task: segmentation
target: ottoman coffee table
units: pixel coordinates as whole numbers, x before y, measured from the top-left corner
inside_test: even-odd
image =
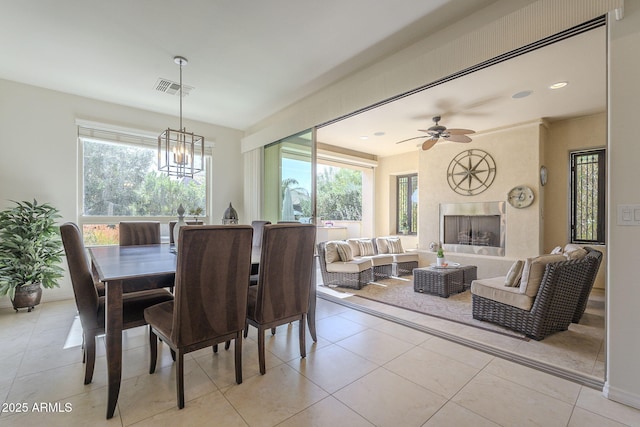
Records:
[[[446,298],[453,294],[462,292],[467,288],[471,281],[476,279],[477,266],[472,266],[453,265],[445,267],[440,267],[432,266],[413,269],[414,292],[426,293]]]

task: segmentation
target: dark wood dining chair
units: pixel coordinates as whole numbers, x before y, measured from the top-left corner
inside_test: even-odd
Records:
[[[178,251],[174,301],[147,308],[144,315],[150,326],[150,346],[151,350],[150,373],[155,371],[157,355],[157,336],[176,353],[176,387],[178,408],[184,408],[184,354],[231,340],[235,341],[235,365],[236,383],[242,383],[242,334],[246,317],[248,281],[251,262],[252,227],[246,225],[185,226],[181,231],[178,243],[182,250]]]
[[[176,224],[179,221],[173,220],[169,222],[169,240],[170,244],[174,244],[174,239],[173,232]],[[203,221],[199,220],[187,220],[185,221],[187,225],[203,225],[204,223]]]
[[[156,221],[121,221],[119,224],[119,245],[122,246],[157,244],[161,243],[160,230],[160,223]],[[92,272],[99,296],[105,296],[105,285],[97,280],[97,273],[92,265]],[[165,285],[172,290],[172,282]]]
[[[253,229],[253,233],[252,250],[257,252],[261,251],[263,230],[265,225],[271,224],[271,221],[259,220],[254,220],[251,224]],[[258,276],[258,270],[259,264],[252,264],[252,268],[251,272],[250,283],[252,286],[257,284]]]
[[[79,228],[75,223],[68,222],[59,227],[65,251],[78,312],[83,331],[83,347],[85,367],[85,375],[84,384],[91,384],[95,363],[95,337],[105,333],[105,296],[99,296],[90,270],[89,264]],[[173,295],[165,289],[154,289],[127,293],[123,295],[122,307],[123,315],[123,330],[145,325],[144,309],[157,304],[173,300]]]
[[[160,227],[160,223],[157,221],[121,221],[119,224],[119,242],[120,246],[142,245],[157,244],[161,244]]]
[[[133,246],[157,244],[161,244],[160,222],[156,221],[121,221],[119,224],[119,246]],[[171,293],[174,286],[172,277],[168,276],[164,276],[151,279],[145,278],[131,279],[138,283],[136,287],[140,288],[144,287],[149,288],[167,287]],[[99,286],[98,291],[100,295],[104,295],[104,286]],[[152,282],[147,285],[142,284],[141,282]]]
[[[249,288],[246,331],[249,325],[256,327],[258,331],[259,364],[261,374],[265,374],[265,343],[264,330],[295,321],[299,321],[299,340],[301,357],[306,357],[305,333],[305,321],[309,305],[309,297],[314,256],[314,247],[316,231],[315,225],[305,224],[282,223],[264,226],[258,284]]]

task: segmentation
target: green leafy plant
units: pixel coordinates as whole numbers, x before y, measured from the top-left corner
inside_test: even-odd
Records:
[[[14,202],[16,206],[0,211],[0,295],[10,295],[13,299],[17,287],[39,283],[42,287],[47,288],[59,287],[57,280],[63,276],[63,270],[61,266],[63,250],[58,228],[54,220],[60,217],[57,209],[48,204],[40,204],[34,199],[33,203],[27,202]]]
[[[188,215],[193,216],[195,222],[199,216],[203,213],[203,211],[202,207],[198,207],[194,209],[189,209],[188,214]]]

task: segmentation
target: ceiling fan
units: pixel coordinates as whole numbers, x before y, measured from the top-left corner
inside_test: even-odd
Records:
[[[467,129],[448,129],[444,126],[438,124],[442,117],[435,115],[432,119],[436,124],[426,129],[419,129],[419,131],[427,133],[430,137],[422,143],[422,150],[427,150],[433,147],[440,138],[454,142],[467,143],[473,140],[465,134],[475,133],[475,131]],[[396,144],[402,143],[411,140],[424,138],[426,136],[420,136],[398,141]]]

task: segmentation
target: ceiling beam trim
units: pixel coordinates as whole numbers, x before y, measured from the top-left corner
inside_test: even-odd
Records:
[[[283,138],[299,131],[341,117],[425,85],[425,82],[433,82],[566,30],[614,10],[623,6],[624,0],[567,0],[560,2],[553,0],[537,0],[513,12],[513,3],[503,0],[491,6],[490,13],[477,13],[425,39],[290,106],[250,128],[242,140],[241,151],[245,152]]]

